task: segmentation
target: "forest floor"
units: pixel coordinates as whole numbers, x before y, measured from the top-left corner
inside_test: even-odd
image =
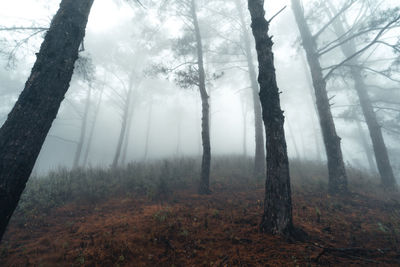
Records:
[[[261,183],[252,187],[218,184],[213,184],[213,194],[206,196],[196,195],[194,188],[179,190],[161,200],[152,200],[139,194],[128,197],[116,197],[96,203],[81,203],[69,204],[52,210],[49,214],[36,217],[22,224],[18,222],[18,218],[14,218],[0,247],[0,265],[5,266],[316,266],[321,265],[344,266],[360,265],[365,266],[400,266],[400,208],[399,195],[384,196],[370,193],[351,193],[345,196],[333,196],[315,188],[295,187],[293,195],[293,206],[294,224],[309,234],[306,241],[288,241],[282,238],[259,233],[258,226],[263,211],[262,202],[264,189]]]

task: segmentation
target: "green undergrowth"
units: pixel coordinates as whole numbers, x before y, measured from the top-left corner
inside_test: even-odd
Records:
[[[165,160],[131,163],[121,168],[80,168],[72,170],[61,168],[39,177],[31,177],[23,194],[16,212],[19,218],[27,219],[45,214],[54,208],[70,203],[97,203],[116,196],[131,197],[138,195],[144,195],[151,201],[155,201],[167,199],[177,190],[193,189],[197,187],[200,171],[201,159],[195,158],[177,158]],[[253,160],[247,157],[237,156],[222,156],[213,158],[211,170],[211,190],[249,189],[250,190],[263,188],[265,179],[253,177]],[[327,172],[324,164],[308,161],[301,161],[291,160],[291,176],[294,190],[311,191],[320,191],[327,190]],[[365,187],[371,188],[371,184],[378,184],[374,179],[362,172],[348,167],[348,172],[351,179],[351,186],[355,188]]]

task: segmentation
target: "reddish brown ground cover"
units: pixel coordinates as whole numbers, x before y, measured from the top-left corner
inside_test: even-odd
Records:
[[[144,196],[138,196],[115,198],[96,204],[79,203],[67,205],[52,211],[50,215],[38,216],[24,224],[18,224],[18,218],[14,219],[5,238],[0,247],[0,261],[2,266],[310,266],[321,265],[344,266],[358,265],[367,266],[400,266],[399,232],[400,228],[400,203],[395,200],[399,195],[381,197],[371,194],[352,194],[343,197],[329,196],[323,191],[295,188],[293,196],[295,224],[308,233],[308,240],[288,242],[284,239],[259,233],[258,225],[262,211],[263,186],[251,189],[228,188],[216,185],[211,196],[200,196],[189,190],[177,192],[163,201],[151,201]]]

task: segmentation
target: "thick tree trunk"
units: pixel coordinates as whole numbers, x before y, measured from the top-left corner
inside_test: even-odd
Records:
[[[61,103],[68,89],[80,45],[84,37],[86,25],[93,0],[63,0],[58,11],[53,20],[42,44],[30,76],[19,98],[0,131],[0,240],[3,235],[10,218],[17,205],[36,160],[54,119],[55,119]]]
[[[129,86],[125,102],[125,105],[123,110],[121,126],[120,132],[118,140],[115,154],[112,165],[112,168],[116,168],[118,165],[121,154],[123,142],[125,137],[126,131],[128,124],[129,115],[131,107],[131,101],[133,90],[133,79],[134,78],[130,77]]]
[[[364,80],[362,76],[361,69],[359,68],[360,64],[357,57],[349,61],[350,67],[350,72],[354,81],[354,85],[359,99],[363,114],[365,118],[369,131],[375,155],[375,157],[379,173],[381,177],[381,184],[386,188],[395,188],[396,183],[386,146],[383,138],[382,131],[373,108],[372,103],[368,94]],[[353,55],[357,52],[356,46],[353,40],[344,43],[340,46],[342,51],[346,58],[347,58]],[[341,21],[338,19],[332,24],[337,35],[337,36],[341,36],[347,31]],[[330,15],[329,10],[328,13]]]
[[[208,94],[206,90],[205,79],[205,75],[203,59],[203,53],[202,40],[197,16],[196,5],[195,0],[191,0],[191,12],[195,33],[198,63],[199,84],[199,88],[202,104],[202,139],[203,151],[201,171],[201,175],[199,187],[199,194],[209,194],[210,192],[209,181],[210,173],[211,155],[210,136],[209,119],[210,121],[209,108],[209,98]]]
[[[256,177],[263,177],[265,174],[265,154],[263,128],[262,113],[259,96],[259,86],[258,86],[256,69],[254,65],[253,60],[250,37],[242,7],[240,0],[235,0],[237,11],[238,9],[239,16],[242,32],[245,48],[246,59],[248,66],[249,77],[251,85],[252,97],[253,101],[255,130],[255,152],[254,173]]]
[[[304,48],[306,52],[308,61],[310,68],[314,87],[319,118],[328,160],[329,186],[329,191],[332,193],[339,193],[347,191],[347,178],[341,147],[341,139],[337,134],[330,107],[329,99],[326,88],[326,82],[323,75],[319,60],[315,41],[309,29],[304,16],[303,10],[300,4],[299,0],[292,0],[292,6],[293,10],[301,36]]]
[[[271,39],[268,35],[269,25],[265,18],[264,4],[264,0],[248,0],[248,6],[251,16],[252,22],[251,26],[255,40],[258,57],[259,67],[259,75],[258,79],[260,86],[260,97],[266,134],[267,168],[267,172],[265,192],[264,211],[260,227],[261,231],[276,234],[290,235],[293,233],[291,192],[288,157],[284,129],[284,117],[280,105],[279,90],[277,86],[274,63],[274,58],[272,50],[273,43]]]
[[[86,149],[82,166],[85,167],[87,164],[88,159],[92,144],[93,140],[94,132],[97,122],[98,115],[100,111],[100,108],[102,100],[104,88],[104,85],[101,90],[100,95],[98,101],[96,105],[93,121],[92,125],[91,126],[88,138],[88,143]]]
[[[87,126],[88,115],[90,107],[91,96],[92,88],[90,84],[87,93],[85,104],[83,118],[82,116],[82,121],[80,131],[80,136],[78,144],[76,150],[74,159],[73,166],[74,169],[78,167],[82,152],[83,146],[85,141]]]

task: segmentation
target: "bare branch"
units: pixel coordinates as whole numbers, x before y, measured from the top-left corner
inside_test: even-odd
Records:
[[[330,71],[324,77],[325,80],[328,79],[331,74],[337,69],[342,66],[347,62],[359,55],[368,49],[376,43],[383,34],[389,27],[400,19],[400,16],[397,16],[394,20],[390,21],[385,27],[383,27],[371,42],[363,48],[358,51],[338,64],[333,66],[332,67]]]

